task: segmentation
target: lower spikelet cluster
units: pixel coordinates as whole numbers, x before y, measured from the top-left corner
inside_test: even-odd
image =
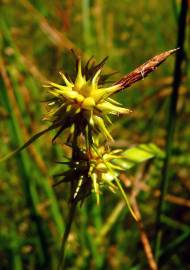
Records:
[[[117,187],[114,183],[114,179],[119,176],[119,172],[126,170],[123,166],[126,156],[122,154],[122,150],[119,149],[111,151],[108,147],[100,146],[98,148],[95,146],[87,151],[84,149],[82,150],[78,149],[78,154],[76,159],[63,163],[68,165],[68,169],[63,173],[55,175],[60,178],[58,182],[55,185],[65,182],[71,182],[73,188],[70,197],[70,201],[83,201],[93,190],[96,195],[97,203],[99,203],[99,196],[101,187],[106,187],[113,192],[117,191]],[[118,165],[116,160],[120,159],[122,165]]]

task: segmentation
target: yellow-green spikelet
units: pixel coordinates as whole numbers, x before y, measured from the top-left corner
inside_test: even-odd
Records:
[[[53,99],[48,103],[49,107],[49,111],[46,116],[45,119],[53,122],[57,127],[57,122],[60,129],[63,124],[63,131],[65,124],[65,128],[72,127],[72,133],[76,127],[80,130],[78,133],[82,132],[85,136],[86,127],[90,125],[90,130],[91,130],[97,133],[100,132],[107,138],[112,139],[112,138],[106,126],[106,122],[109,121],[108,114],[114,114],[116,115],[129,113],[129,110],[120,106],[121,105],[109,97],[122,88],[119,84],[108,87],[99,87],[99,80],[101,76],[102,67],[100,67],[89,79],[82,71],[81,59],[78,62],[77,72],[75,80],[72,83],[62,72],[60,74],[64,82],[64,85],[57,84],[50,81],[46,87],[51,88],[47,91],[53,96]]]

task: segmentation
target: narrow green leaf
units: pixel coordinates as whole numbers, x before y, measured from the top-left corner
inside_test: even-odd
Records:
[[[3,162],[8,159],[12,157],[17,154],[23,150],[31,144],[36,140],[47,132],[51,130],[56,128],[55,126],[51,126],[34,135],[25,143],[22,146],[11,152],[7,155],[4,157],[0,158],[0,162]]]

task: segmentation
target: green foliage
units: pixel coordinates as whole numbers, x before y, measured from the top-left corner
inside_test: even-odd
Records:
[[[134,166],[138,164],[146,161],[155,157],[160,158],[164,158],[164,152],[159,149],[156,145],[151,143],[152,144],[141,144],[124,151],[122,154],[124,156],[125,160],[125,161],[118,159],[114,162],[117,164],[121,166],[126,170],[130,169]]]

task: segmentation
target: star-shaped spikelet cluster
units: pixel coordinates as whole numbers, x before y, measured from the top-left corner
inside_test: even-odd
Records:
[[[63,85],[50,82],[45,86],[49,88],[48,92],[54,97],[48,103],[49,111],[46,116],[45,119],[52,121],[55,126],[60,126],[60,129],[57,134],[58,136],[65,128],[70,128],[70,133],[73,134],[76,129],[78,133],[86,134],[87,129],[92,131],[91,137],[93,136],[93,132],[102,134],[107,138],[112,139],[112,138],[107,128],[107,125],[110,121],[109,115],[113,114],[114,115],[125,114],[129,113],[129,109],[124,108],[117,102],[109,97],[121,89],[121,84],[116,84],[109,87],[103,87],[101,81],[103,77],[101,74],[103,65],[105,61],[103,61],[98,65],[91,67],[86,66],[82,68],[81,60],[78,58],[77,65],[77,72],[74,81],[69,80],[62,72],[60,74],[63,80]]]
[[[68,170],[63,173],[55,175],[60,178],[58,182],[55,185],[66,182],[71,182],[73,188],[70,197],[70,201],[82,201],[90,194],[93,189],[96,195],[97,203],[99,203],[100,188],[106,187],[113,192],[117,190],[117,187],[114,183],[114,179],[118,177],[119,173],[120,172],[125,170],[125,167],[121,165],[123,165],[127,157],[124,155],[120,149],[110,151],[109,147],[101,146],[98,148],[95,146],[86,151],[86,149],[80,150],[79,148],[77,158],[78,159],[63,163],[68,165]],[[120,166],[115,161],[119,159],[123,161]]]

